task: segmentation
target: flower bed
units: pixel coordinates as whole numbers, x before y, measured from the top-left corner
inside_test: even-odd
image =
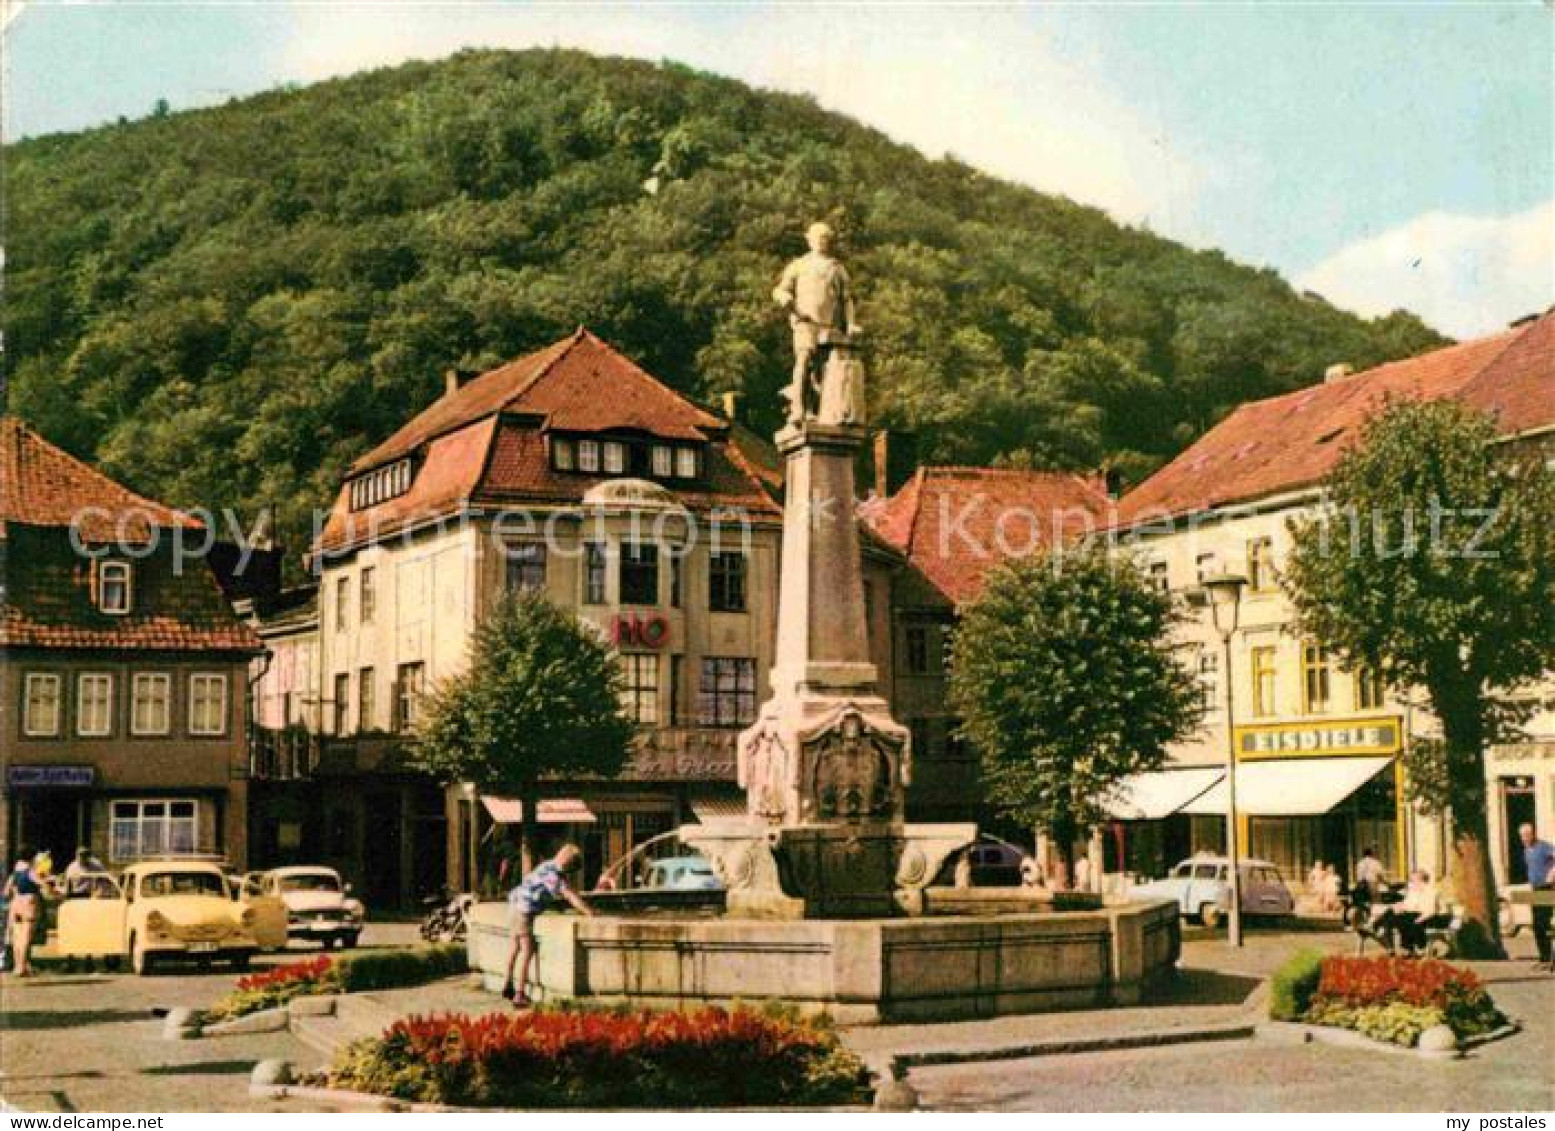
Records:
[[[478,1107],[685,1107],[827,1105],[865,1101],[870,1075],[861,1061],[845,1048],[827,1025],[740,1008],[729,1011],[710,1007],[687,1013],[628,1010],[544,1009],[527,1013],[414,1017],[397,1022],[380,1037],[355,1043],[341,1052],[329,1074],[328,1085],[419,1102]]]
[[[286,1003],[298,997],[415,985],[466,970],[465,948],[453,945],[419,948],[415,950],[360,954],[335,958],[326,956],[278,966],[240,978],[235,989],[205,1012],[205,1020],[213,1022],[229,1020]]]
[[[1278,1019],[1298,1019],[1313,1024],[1351,1029],[1378,1040],[1413,1048],[1425,1030],[1444,1023],[1460,1040],[1492,1031],[1507,1023],[1476,976],[1468,970],[1437,960],[1418,960],[1387,956],[1361,957],[1329,956],[1314,966],[1310,955],[1298,955],[1277,974],[1270,1015]]]

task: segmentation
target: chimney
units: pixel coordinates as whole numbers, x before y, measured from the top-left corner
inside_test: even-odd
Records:
[[[916,470],[916,437],[914,433],[897,430],[883,429],[874,435],[873,446],[874,492],[881,497],[888,497],[900,489]]]
[[[1354,373],[1354,366],[1350,363],[1345,362],[1329,365],[1324,371],[1324,383],[1329,384],[1344,380]]]
[[[721,394],[722,411],[725,418],[732,423],[740,422],[740,406],[742,398],[742,394],[736,391],[726,391]]]
[[[1121,496],[1125,483],[1125,479],[1121,470],[1114,466],[1107,464],[1099,468],[1092,474],[1091,479],[1095,487],[1110,499],[1116,500]]]

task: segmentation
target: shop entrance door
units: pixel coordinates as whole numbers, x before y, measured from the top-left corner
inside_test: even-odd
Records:
[[[1535,796],[1532,778],[1527,777],[1501,778],[1502,808],[1502,824],[1507,877],[1510,884],[1528,883],[1523,850],[1518,832],[1520,825],[1535,822]]]

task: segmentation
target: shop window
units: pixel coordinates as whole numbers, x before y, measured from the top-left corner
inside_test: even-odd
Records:
[[[98,569],[97,603],[100,611],[108,614],[125,615],[131,611],[131,593],[132,573],[130,563],[118,561],[106,561],[99,564]]]
[[[23,725],[25,735],[32,737],[56,737],[60,734],[61,714],[61,678],[58,674],[33,672],[26,675],[24,689]]]
[[[1272,645],[1251,648],[1252,712],[1254,717],[1265,718],[1274,716],[1276,709],[1277,668],[1276,661],[1276,650]]]
[[[656,724],[659,720],[659,656],[655,654],[627,653],[620,656],[624,676],[623,705],[628,715],[640,724]]]
[[[756,708],[755,661],[749,658],[705,657],[702,661],[698,698],[698,722],[705,726],[745,726],[754,720]]]
[[[112,801],[110,816],[110,853],[114,860],[124,862],[162,855],[190,854],[195,851],[197,843],[197,807],[195,801],[161,800]]]
[[[106,673],[82,673],[77,678],[76,733],[82,737],[105,737],[112,732],[113,675]]]
[[[1318,644],[1307,643],[1302,646],[1302,672],[1303,714],[1320,714],[1328,712],[1331,706],[1332,663],[1327,650]]]
[[[606,601],[606,576],[607,562],[606,549],[603,543],[595,542],[586,542],[584,548],[584,564],[585,568],[584,603],[591,605],[603,605]]]
[[[154,736],[167,735],[171,728],[171,676],[165,673],[136,673],[132,680],[131,733],[138,736]]]
[[[190,678],[189,720],[188,727],[190,735],[205,736],[220,736],[226,733],[228,698],[228,679],[224,673],[194,673]]]
[[[506,587],[510,592],[533,591],[544,591],[546,585],[547,549],[543,542],[526,542],[506,545],[505,550],[505,575]]]
[[[1273,539],[1266,536],[1248,540],[1247,549],[1248,587],[1251,593],[1265,593],[1274,591],[1277,587],[1273,558]]]
[[[709,607],[711,611],[734,612],[745,612],[747,607],[747,558],[742,552],[714,552],[710,558],[709,595]]]
[[[620,603],[624,605],[652,606],[659,603],[658,584],[659,574],[657,546],[647,543],[624,543],[621,548],[619,585]]]

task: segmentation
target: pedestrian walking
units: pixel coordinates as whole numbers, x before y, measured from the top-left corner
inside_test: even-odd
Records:
[[[1555,846],[1537,837],[1532,823],[1523,823],[1519,829],[1519,837],[1523,846],[1525,868],[1529,884],[1535,892],[1555,890]],[[1537,963],[1555,968],[1555,960],[1552,956],[1551,925],[1555,907],[1536,904],[1531,908],[1533,932],[1538,954]]]
[[[4,893],[8,906],[8,939],[14,969],[17,977],[31,977],[30,954],[35,926],[41,911],[42,883],[35,872],[32,854],[24,848],[15,863],[5,885]]]

